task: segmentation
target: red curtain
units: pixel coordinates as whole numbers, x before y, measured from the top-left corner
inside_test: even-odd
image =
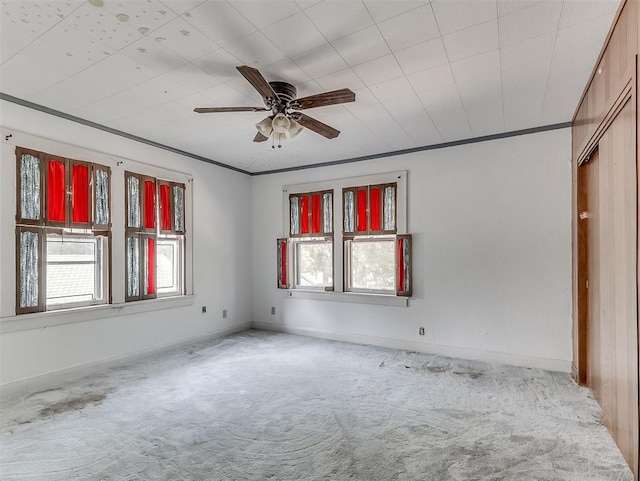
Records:
[[[65,200],[66,194],[65,163],[60,161],[52,160],[48,162],[48,220],[53,221],[59,221],[63,222],[67,219],[65,210],[66,204]]]
[[[161,218],[161,230],[171,230],[171,220],[170,197],[170,186],[167,184],[160,184],[160,202],[161,212],[160,210]]]
[[[381,231],[381,189],[377,187],[370,189],[370,227],[372,231]]]
[[[301,227],[300,232],[303,234],[309,234],[309,195],[302,195],[300,198],[300,225]]]
[[[285,240],[281,245],[281,283],[282,287],[287,287],[287,244]]]
[[[321,233],[321,194],[312,194],[312,233]]]
[[[405,240],[401,237],[397,242],[398,271],[397,274],[398,282],[398,286],[397,291],[401,292],[405,291],[406,287],[405,280],[405,274],[404,272],[405,268],[403,252],[404,250],[404,244]]]
[[[156,267],[155,262],[155,242],[153,238],[147,238],[147,294],[155,294],[155,271]]]
[[[359,189],[357,192],[357,232],[363,232],[367,231],[367,189]]]
[[[72,218],[73,222],[84,223],[89,223],[89,170],[87,166],[83,165],[73,165],[72,170]]]
[[[155,228],[156,224],[155,207],[155,181],[151,180],[144,180],[144,228]]]

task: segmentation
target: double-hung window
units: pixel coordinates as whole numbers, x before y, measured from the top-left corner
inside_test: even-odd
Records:
[[[289,219],[292,256],[295,258],[292,283],[294,287],[299,288],[327,290],[333,290],[334,285],[333,262],[333,190],[315,192],[295,193],[289,195]]]
[[[126,265],[126,287],[125,300],[129,301],[184,294],[185,207],[185,184],[168,181],[125,171],[125,199],[126,221],[125,235]]]
[[[288,194],[287,208],[289,228],[288,237],[277,240],[277,255],[278,287],[288,289],[320,289],[359,293],[390,295],[410,297],[412,292],[411,267],[411,235],[400,233],[399,218],[403,219],[402,226],[406,225],[406,200],[398,203],[399,191],[402,190],[402,198],[406,199],[406,173],[392,173],[357,179],[340,179],[319,184],[331,187],[326,190]],[[357,183],[357,180],[385,180],[373,183]],[[338,229],[334,234],[334,210]],[[332,192],[337,192],[337,200]],[[338,260],[333,253],[338,252]]]
[[[108,303],[110,298],[109,263],[110,241],[110,203],[111,173],[109,168],[98,164],[70,159],[18,147],[16,151],[17,163],[16,252],[16,314]]]

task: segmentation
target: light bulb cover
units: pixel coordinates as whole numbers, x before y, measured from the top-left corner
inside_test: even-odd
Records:
[[[289,138],[293,138],[297,136],[303,129],[302,125],[299,124],[296,120],[292,119],[290,119],[290,126],[288,132]]]
[[[269,117],[267,117],[255,125],[257,126],[256,127],[259,132],[266,137],[269,137],[272,131],[272,119]]]
[[[288,131],[291,123],[289,119],[282,113],[277,113],[273,119],[272,124],[273,131],[277,133],[282,134]]]

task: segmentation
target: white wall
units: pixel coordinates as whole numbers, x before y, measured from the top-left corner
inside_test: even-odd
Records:
[[[419,350],[457,356],[569,371],[571,360],[571,224],[570,129],[540,133],[331,167],[253,177],[253,319],[256,326],[324,337]],[[408,307],[394,307],[289,298],[276,289],[275,239],[283,234],[282,189],[284,185],[371,174],[401,169],[408,170],[408,231],[414,235],[413,294]],[[420,325],[426,328],[426,336],[417,335]],[[270,306],[276,306],[276,316],[270,314]]]
[[[13,332],[0,333],[0,383],[7,391],[56,379],[56,373],[82,372],[83,366],[95,368],[110,362],[208,336],[242,330],[251,323],[251,304],[250,224],[245,213],[251,209],[251,184],[248,176],[103,132],[6,102],[0,102],[2,142],[0,152],[0,326],[10,326]],[[98,316],[78,316],[87,320],[42,328],[13,331],[18,323],[47,323],[47,317],[59,320],[65,316],[45,314],[14,316],[15,290],[15,145],[64,156],[107,164],[112,168],[113,198],[123,195],[123,173],[125,169],[156,175],[166,172],[178,180],[194,179],[190,189],[192,193],[192,217],[187,219],[193,248],[192,297],[185,306],[143,312],[129,304],[124,308],[112,307]],[[113,283],[114,303],[123,298],[124,262],[120,262],[124,252],[123,213],[113,209]],[[227,309],[228,318],[222,319],[222,309]],[[202,305],[207,305],[207,314],[200,313]],[[14,136],[7,142],[4,136],[10,133]]]

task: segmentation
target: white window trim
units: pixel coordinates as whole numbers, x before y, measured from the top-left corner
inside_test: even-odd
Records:
[[[311,243],[321,244],[331,241],[331,249],[334,253],[334,241],[332,236],[321,237],[317,236],[318,237],[300,237],[292,238],[291,245],[292,250],[291,255],[292,258],[296,258],[298,254],[298,249],[300,244]],[[291,280],[292,289],[316,291],[320,291],[324,292],[326,290],[325,286],[302,286],[297,284],[298,279],[297,262],[293,262],[291,266],[292,273]],[[328,290],[332,292],[335,281],[335,265],[332,274],[333,283]]]
[[[289,194],[312,192],[326,190],[333,190],[334,286],[334,291],[326,291],[298,288],[289,288],[284,293],[284,297],[324,300],[370,304],[402,306],[408,306],[408,299],[394,294],[347,292],[344,285],[343,233],[342,189],[363,185],[375,185],[395,182],[397,186],[396,195],[397,208],[396,213],[397,233],[408,233],[407,216],[407,170],[402,170],[384,173],[289,185],[283,187],[282,207],[283,217],[283,224],[282,237],[289,238],[290,229]],[[288,262],[289,276],[293,274],[293,262]]]
[[[101,280],[103,288],[103,295],[102,299],[85,301],[48,304],[48,298],[45,298],[46,310],[45,312],[63,310],[68,310],[81,307],[98,306],[107,304],[110,296],[109,289],[109,275],[108,277],[110,263],[109,256],[109,239],[108,235],[101,235],[97,236],[92,233],[83,233],[75,232],[71,229],[67,229],[63,234],[50,233],[46,233],[44,241],[46,250],[46,244],[50,235],[57,235],[63,239],[94,239],[99,238],[103,239],[103,247],[101,263]],[[47,264],[44,275],[47,277],[49,260],[47,256]]]
[[[134,302],[111,304],[73,308],[61,310],[52,310],[43,312],[24,314],[0,318],[0,334],[36,329],[40,329],[53,326],[106,319],[128,315],[193,305],[195,301],[195,295],[180,295],[172,297],[165,297]]]

